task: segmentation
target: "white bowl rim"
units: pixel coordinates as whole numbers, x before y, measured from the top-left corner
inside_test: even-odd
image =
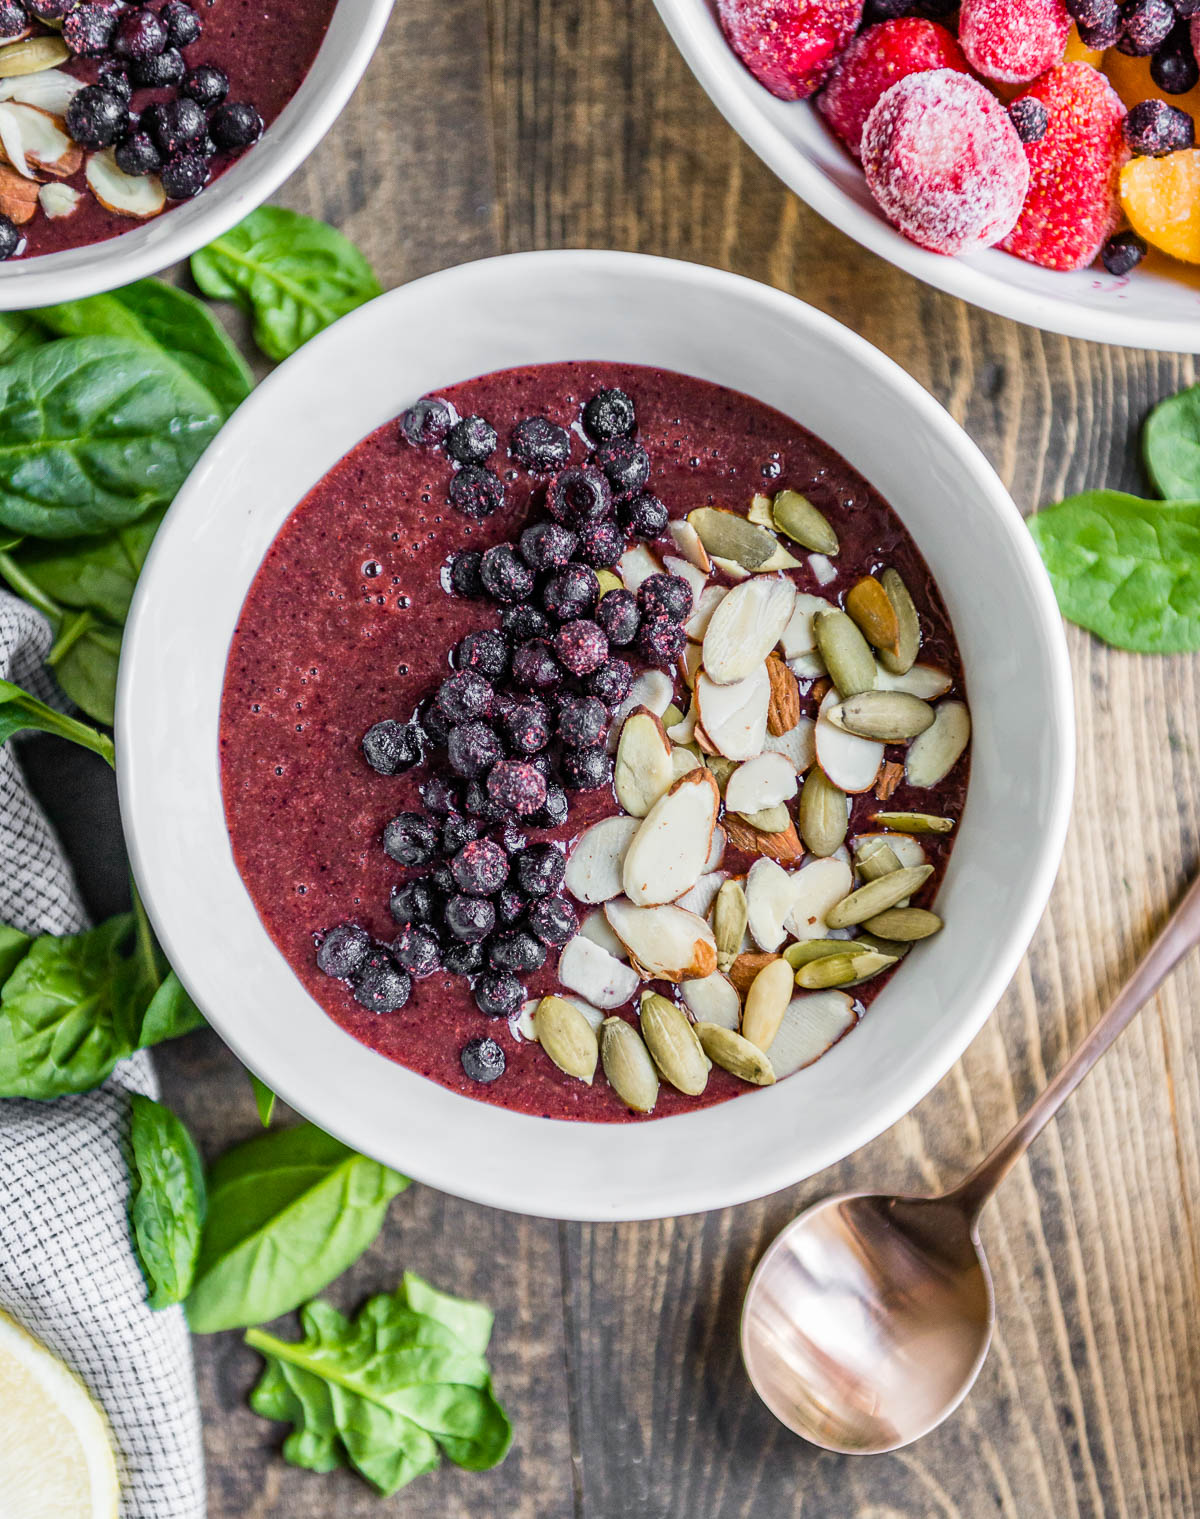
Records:
[[[301,166],[338,118],[369,64],[395,0],[339,0],[318,53],[298,90],[256,145],[192,202],[181,203],[147,222],[131,223],[129,230],[101,242],[67,249],[0,266],[0,311],[33,309],[103,293],[160,272],[224,234],[262,204]],[[321,87],[322,57],[336,28],[339,43],[345,27],[344,54],[327,86]]]
[[[477,1188],[471,1174],[446,1171],[439,1154],[415,1145],[406,1155],[346,1101],[331,1100],[319,1078],[304,1090],[274,1082],[267,1059],[243,1031],[210,1014],[210,1022],[239,1059],[271,1086],[288,1104],[349,1145],[393,1165],[419,1181],[470,1201],[535,1216],[585,1221],[651,1218],[706,1211],[769,1195],[826,1168],[862,1147],[906,1115],[953,1066],[992,1013],[1026,952],[1054,884],[1069,822],[1075,771],[1075,728],[1072,678],[1064,629],[1047,575],[1017,508],[985,456],[945,409],[899,365],[837,320],[782,291],[725,271],[655,256],[604,250],[550,250],[497,256],[448,268],[394,289],[335,323],[270,375],[237,410],[194,471],[161,525],[138,585],[126,626],[117,697],[117,774],[123,824],[132,870],[163,949],[191,990],[190,968],[177,953],[176,926],[160,918],[147,857],[156,822],[139,807],[135,776],[145,747],[137,717],[159,698],[141,679],[144,645],[152,645],[156,562],[166,557],[187,513],[204,501],[195,483],[233,435],[253,432],[293,373],[320,368],[326,350],[377,341],[377,307],[446,293],[484,266],[503,261],[532,273],[559,264],[628,276],[660,274],[695,290],[720,287],[777,311],[780,322],[806,323],[823,342],[841,346],[895,389],[976,478],[978,489],[1007,530],[1026,571],[1040,639],[1044,646],[1057,723],[1054,773],[1047,784],[1046,824],[1021,908],[1008,925],[1005,947],[975,998],[970,1017],[962,1017],[935,1052],[883,1103],[849,1121],[835,1141],[812,1145],[799,1165],[787,1152],[767,1158],[752,1178],[689,1198],[684,1208],[598,1204],[565,1188],[533,1202],[528,1183],[503,1181]],[[461,1098],[464,1103],[520,1123],[546,1124],[546,1120]],[[641,1126],[570,1124],[575,1129],[641,1131]],[[658,1122],[697,1123],[719,1107]],[[247,911],[256,913],[246,892]]]
[[[1132,313],[1114,305],[1102,312],[1075,305],[1067,298],[1014,288],[973,261],[940,255],[917,246],[873,212],[863,207],[805,157],[750,99],[726,88],[723,78],[730,58],[742,68],[722,34],[695,26],[689,11],[691,0],[653,0],[659,15],[684,59],[714,105],[743,140],[785,184],[822,217],[864,247],[923,282],[988,311],[1049,332],[1109,344],[1187,354],[1200,350],[1200,322]]]

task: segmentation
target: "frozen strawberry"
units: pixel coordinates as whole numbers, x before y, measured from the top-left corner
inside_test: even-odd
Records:
[[[1122,131],[1125,112],[1122,102],[1105,77],[1088,65],[1074,62],[1061,64],[1036,81],[1023,95],[1040,101],[1049,112],[1046,135],[1024,148],[1030,167],[1030,187],[1017,224],[1002,245],[1007,251],[1043,267],[1069,271],[1090,265],[1119,220],[1118,176],[1129,154]]]
[[[862,135],[862,161],[868,185],[885,215],[911,240],[935,252],[952,255],[995,244],[1013,229],[1030,179],[1025,151],[1006,107],[971,75],[943,69],[908,76],[888,89],[869,114]]]
[[[836,57],[852,38],[862,18],[863,0],[718,0],[719,19],[728,41],[751,73],[773,94],[785,100],[802,100],[813,94],[831,70]]]
[[[1005,83],[1023,83],[1036,78],[1063,58],[1071,28],[1071,16],[1063,0],[963,0],[959,20],[959,41],[969,62],[976,71],[987,78]]]
[[[968,73],[967,62],[955,38],[945,27],[924,19],[909,17],[881,23],[862,32],[839,57],[829,80],[816,101],[821,113],[857,159],[860,155],[860,142],[864,123],[875,103],[895,83],[911,74],[943,68]]]

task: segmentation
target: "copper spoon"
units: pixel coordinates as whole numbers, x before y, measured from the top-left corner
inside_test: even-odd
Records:
[[[977,1230],[981,1210],[1006,1174],[1183,956],[1200,942],[1200,883],[1198,878],[1089,1036],[1015,1127],[955,1190],[935,1199],[850,1193],[826,1199],[803,1212],[776,1238],[759,1263],[747,1290],[741,1322],[741,1352],[752,1383],[768,1407],[790,1429],[817,1445],[842,1453],[880,1453],[906,1446],[942,1423],[967,1395],[987,1355],[995,1319],[994,1289]]]

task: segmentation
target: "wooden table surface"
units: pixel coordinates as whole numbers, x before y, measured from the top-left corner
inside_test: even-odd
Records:
[[[1185,1519],[1200,1512],[1200,1077],[1195,1019],[1200,963],[1179,972],[1006,1183],[983,1225],[1000,1314],[993,1352],[970,1399],[940,1431],[897,1455],[848,1459],[813,1450],[779,1426],[751,1392],[736,1352],[739,1300],[763,1247],[800,1206],[837,1188],[940,1188],[977,1160],[1079,1041],[1198,863],[1200,667],[1190,658],[1139,658],[1110,651],[1071,629],[1079,736],[1078,791],[1068,846],[1049,911],[1006,998],[961,1062],[912,1114],[857,1155],[793,1190],[723,1213],[633,1225],[587,1226],[522,1219],[414,1187],[394,1204],[383,1237],[334,1290],[345,1306],[394,1285],[404,1267],[496,1306],[495,1380],[517,1426],[513,1453],[496,1473],[475,1476],[448,1467],[384,1502],[348,1473],[321,1477],[286,1466],[276,1451],[282,1432],[246,1409],[258,1362],[233,1333],[195,1340],[206,1427],[211,1519],[353,1519],[357,1516],[638,1519],[782,1519],[1075,1519]],[[1194,379],[1193,360],[1072,342],[981,313],[894,270],[831,229],[787,191],[723,123],[675,52],[649,0],[412,0],[398,7],[365,80],[334,130],[280,199],[340,224],[370,255],[385,287],[478,256],[559,245],[628,248],[721,266],[792,292],[853,326],[929,388],[983,447],[1024,511],[1087,485],[1139,489],[1135,431],[1149,404]],[[256,1129],[249,1092],[232,1056],[208,1033],[167,1048],[158,1059],[167,1093],[212,1154]],[[113,891],[115,878],[78,833],[94,897]]]

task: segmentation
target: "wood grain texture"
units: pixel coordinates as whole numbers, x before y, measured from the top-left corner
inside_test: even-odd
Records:
[[[972,1397],[948,1424],[907,1453],[855,1460],[814,1451],[781,1429],[750,1392],[735,1350],[739,1300],[761,1249],[802,1204],[841,1187],[936,1188],[957,1178],[1009,1124],[1083,1035],[1198,863],[1198,662],[1123,656],[1071,631],[1079,726],[1079,786],[1070,840],[1049,912],[1003,1004],[959,1064],[911,1116],[851,1159],[792,1191],[725,1213],[638,1225],[588,1227],[518,1219],[414,1188],[395,1203],[382,1239],[334,1292],[348,1306],[412,1268],[496,1305],[495,1380],[518,1425],[515,1451],[498,1473],[479,1477],[447,1469],[383,1503],[349,1475],[318,1477],[286,1467],[274,1452],[281,1433],[245,1408],[257,1361],[231,1334],[196,1341],[207,1434],[212,1519],[299,1519],[389,1514],[667,1519],[784,1519],[1185,1519],[1200,1512],[1200,1078],[1196,1026],[1200,965],[1188,964],[1137,1022],[1009,1180],[984,1223],[1001,1324],[992,1355]],[[366,249],[386,286],[479,255],[552,245],[628,247],[722,266],[793,292],[858,329],[927,386],[971,432],[1025,510],[1087,485],[1139,488],[1135,431],[1149,404],[1194,378],[1193,361],[1063,340],[989,316],[917,284],[851,243],[795,200],[732,134],[692,80],[647,0],[412,0],[398,9],[364,83],[332,134],[282,194],[287,203],[338,222]],[[255,1128],[250,1094],[234,1062],[212,1036],[195,1036],[161,1055],[167,1091],[212,1153]]]

